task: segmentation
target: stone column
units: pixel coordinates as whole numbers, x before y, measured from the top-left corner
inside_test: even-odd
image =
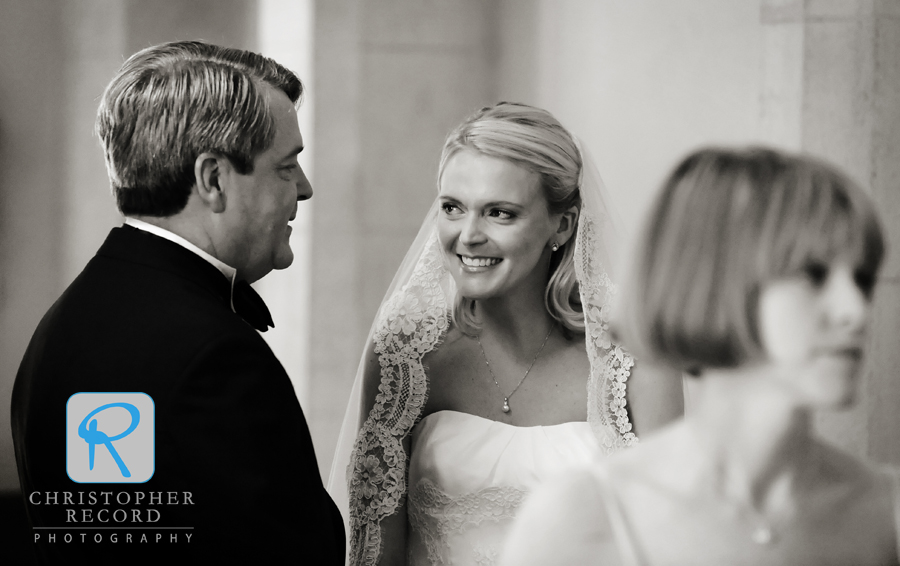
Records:
[[[900,329],[900,133],[900,0],[763,0],[761,14],[765,37],[763,112],[763,130],[770,141],[827,158],[839,165],[870,190],[879,207],[888,239],[888,255],[875,296],[867,365],[857,404],[845,413],[818,415],[817,426],[828,437],[856,454],[884,462],[900,463],[900,378],[900,348],[896,347]]]

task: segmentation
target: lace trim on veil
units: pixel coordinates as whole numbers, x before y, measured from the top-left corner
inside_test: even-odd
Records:
[[[609,321],[612,302],[617,290],[597,256],[594,245],[601,231],[596,218],[588,211],[582,211],[575,246],[575,267],[585,319],[586,346],[591,368],[591,374],[588,384],[588,420],[594,433],[607,453],[635,444],[638,440],[633,432],[626,408],[626,383],[634,363],[634,358],[620,346],[612,343],[609,333]]]
[[[421,361],[423,355],[434,349],[449,328],[448,310],[441,284],[445,272],[438,247],[436,232],[432,232],[410,280],[391,296],[382,309],[374,336],[375,352],[378,356],[381,378],[374,406],[361,428],[352,453],[348,475],[350,514],[350,564],[375,565],[381,552],[381,520],[395,513],[406,493],[407,456],[402,444],[419,418],[427,398],[427,378]]]

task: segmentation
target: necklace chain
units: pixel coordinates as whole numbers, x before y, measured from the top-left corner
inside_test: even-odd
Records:
[[[504,396],[502,410],[505,414],[510,412],[509,400],[522,384],[527,377],[541,353],[555,327],[551,326],[550,330],[546,336],[542,344],[533,358],[531,363],[523,376],[512,392]],[[476,339],[481,350],[482,355],[491,376],[502,396],[503,392],[492,370],[479,336],[476,333]]]

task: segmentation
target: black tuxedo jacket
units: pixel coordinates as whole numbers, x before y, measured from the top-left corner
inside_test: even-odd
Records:
[[[91,563],[158,563],[169,558],[203,563],[344,564],[345,535],[340,514],[322,485],[308,427],[286,372],[259,334],[230,309],[230,283],[215,267],[177,244],[129,226],[113,229],[98,253],[42,319],[28,347],[15,382],[12,399],[12,428],[19,475],[31,526],[63,529],[36,529],[38,556],[47,564],[88,557]],[[66,470],[65,406],[70,396],[80,392],[144,392],[155,402],[155,474],[143,484],[89,484],[72,482]],[[91,509],[93,522],[72,522],[67,510]],[[112,492],[105,523],[99,522],[98,511],[104,507],[102,492]],[[126,522],[113,521],[111,513],[121,507],[130,515]],[[114,500],[121,491],[131,494],[131,504],[121,505]],[[162,492],[161,504],[148,505],[149,494]],[[160,513],[151,525],[145,511],[152,508]],[[140,505],[134,505],[137,491],[146,494]],[[73,492],[71,505],[65,503],[64,492]],[[88,504],[89,492],[95,492],[96,504]],[[169,492],[175,492],[176,504],[169,504]],[[134,521],[133,509],[139,509],[138,521]]]

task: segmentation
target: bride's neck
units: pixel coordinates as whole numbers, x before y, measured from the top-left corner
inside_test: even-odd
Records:
[[[501,299],[480,300],[476,302],[476,314],[482,326],[481,340],[491,340],[503,343],[509,347],[526,352],[532,352],[536,342],[542,341],[556,322],[548,313],[541,297],[527,301],[520,298],[510,300],[509,298]]]

